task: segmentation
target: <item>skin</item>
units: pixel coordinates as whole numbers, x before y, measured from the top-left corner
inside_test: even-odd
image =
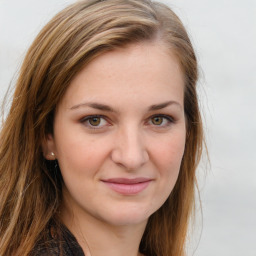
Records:
[[[63,204],[61,209],[63,221],[77,238],[86,255],[103,256],[127,255],[132,256],[139,255],[138,248],[149,216],[159,209],[171,193],[177,179],[184,150],[186,133],[184,110],[184,85],[183,76],[177,60],[165,47],[161,42],[139,43],[104,54],[98,57],[83,69],[72,81],[62,100],[57,108],[54,123],[54,135],[49,134],[43,146],[45,155],[48,160],[57,158],[64,181],[63,192]],[[142,178],[147,180],[146,187],[138,192],[133,187],[121,192],[113,189],[107,181],[113,178],[122,178],[131,179]]]

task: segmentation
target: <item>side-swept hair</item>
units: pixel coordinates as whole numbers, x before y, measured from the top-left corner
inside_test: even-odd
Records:
[[[201,156],[203,135],[202,124],[199,111],[196,87],[198,76],[197,60],[192,45],[185,29],[180,20],[171,9],[161,3],[147,0],[82,0],[71,5],[55,16],[41,31],[28,51],[21,68],[10,110],[0,133],[0,255],[9,256],[25,256],[29,254],[50,221],[54,220],[58,222],[58,211],[62,198],[62,183],[60,175],[48,170],[52,169],[43,157],[41,145],[47,134],[52,132],[55,109],[66,91],[71,81],[77,73],[96,57],[108,51],[138,42],[158,40],[162,43],[177,57],[184,76],[184,101],[187,130],[185,150],[177,183],[169,197],[162,207],[150,217],[140,245],[141,252],[148,256],[181,256],[185,254],[185,244],[189,219],[193,210],[196,181],[195,171]]]

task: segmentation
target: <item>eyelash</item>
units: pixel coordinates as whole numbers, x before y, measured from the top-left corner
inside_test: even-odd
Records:
[[[85,118],[81,119],[81,121],[80,122],[87,126],[87,127],[91,129],[96,129],[94,130],[102,128],[100,125],[100,127],[98,126],[94,126],[89,123],[89,120],[92,120],[94,118],[99,118],[101,123],[102,120],[105,120],[105,122],[110,123],[108,122],[106,117],[102,115],[92,115],[90,116],[86,116]]]
[[[152,119],[157,118],[161,118],[165,119],[167,123],[163,125],[162,124],[158,125],[154,125],[154,124],[152,125],[160,128],[164,128],[169,126],[174,123],[175,123],[175,122],[174,118],[168,115],[161,114],[157,114],[152,116],[149,119],[152,123]],[[164,120],[163,121],[164,123]]]
[[[150,124],[148,125],[152,125],[158,128],[163,128],[168,127],[175,122],[174,118],[168,115],[161,114],[158,114],[154,115],[147,119],[150,121],[146,121]],[[99,118],[101,123],[103,119],[104,120],[109,124],[106,126],[109,126],[111,125],[109,121],[107,120],[106,116],[100,115],[90,115],[92,116],[87,116],[83,118],[82,118],[80,122],[87,126],[90,129],[94,129],[94,130],[103,128],[102,127],[102,126],[93,126],[88,122],[94,118]],[[156,125],[152,124],[152,119],[154,119],[155,118],[162,118],[164,119],[163,122],[165,121],[168,122],[163,125],[162,126],[162,122],[160,125]],[[105,126],[106,125],[103,125],[104,128]]]

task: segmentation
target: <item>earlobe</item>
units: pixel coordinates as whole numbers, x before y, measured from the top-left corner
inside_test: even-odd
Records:
[[[54,139],[52,134],[47,134],[42,143],[42,149],[44,157],[47,160],[55,160],[56,158],[56,152]]]

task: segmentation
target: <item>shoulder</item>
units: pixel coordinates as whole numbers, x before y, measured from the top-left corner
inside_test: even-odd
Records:
[[[85,256],[81,248],[76,239],[70,231],[69,231],[64,225],[59,228],[57,228],[53,226],[49,227],[45,234],[44,234],[42,239],[37,243],[32,252],[29,256]]]
[[[31,256],[59,256],[60,254],[60,241],[54,237],[51,229],[47,229],[42,236],[42,237],[36,244],[30,255]]]

